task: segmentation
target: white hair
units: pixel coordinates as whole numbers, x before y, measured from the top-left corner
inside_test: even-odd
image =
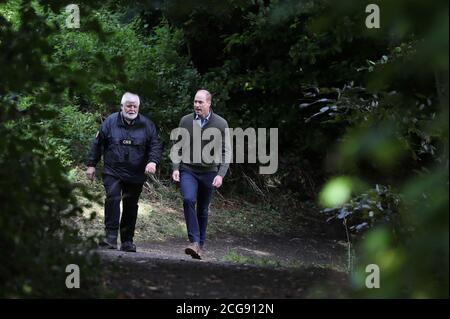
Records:
[[[126,102],[133,102],[137,103],[137,106],[141,105],[140,104],[140,99],[138,95],[128,92],[127,92],[122,96],[121,103],[122,107]]]

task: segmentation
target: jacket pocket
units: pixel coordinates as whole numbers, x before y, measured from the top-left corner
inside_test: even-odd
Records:
[[[116,166],[118,163],[123,161],[123,153],[121,152],[120,145],[120,141],[117,139],[112,137],[108,137],[108,140],[107,147],[105,150],[105,162],[109,164],[111,166]]]
[[[146,142],[144,138],[134,138],[133,141],[132,145],[129,145],[129,161],[135,165],[139,165],[145,164],[147,155],[146,152]]]

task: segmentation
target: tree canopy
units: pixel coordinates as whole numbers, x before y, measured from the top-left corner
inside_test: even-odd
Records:
[[[177,126],[181,116],[191,112],[193,96],[198,88],[206,88],[213,94],[213,110],[227,119],[230,127],[279,128],[279,169],[274,175],[259,175],[255,164],[233,164],[223,194],[232,197],[246,192],[249,200],[260,201],[262,196],[253,191],[256,186],[276,210],[287,203],[313,202],[324,221],[343,224],[342,231],[349,236],[349,267],[355,282],[364,281],[366,264],[379,264],[385,273],[383,289],[355,292],[358,297],[448,297],[448,1],[374,1],[380,9],[380,28],[366,28],[366,2],[317,0],[291,1],[236,0],[216,1],[80,1],[80,28],[66,28],[65,3],[51,0],[19,1],[0,1],[0,188],[0,242],[4,252],[0,258],[1,297],[57,296],[69,293],[57,285],[52,278],[65,278],[65,272],[58,266],[70,260],[95,266],[96,260],[88,257],[92,242],[80,238],[79,230],[70,223],[82,212],[79,195],[95,200],[84,186],[74,182],[73,168],[83,164],[91,141],[103,119],[119,108],[120,98],[125,91],[136,92],[141,98],[141,111],[155,122],[165,145],[164,160],[157,176],[161,180],[170,180],[170,131]],[[94,271],[90,280],[96,281]]]

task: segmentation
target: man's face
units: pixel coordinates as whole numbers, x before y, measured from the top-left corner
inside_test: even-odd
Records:
[[[194,108],[195,114],[200,116],[201,117],[205,117],[209,114],[211,102],[207,100],[207,96],[206,93],[202,92],[197,92],[194,99]]]
[[[138,102],[128,101],[124,103],[124,104],[122,107],[122,113],[125,119],[126,119],[130,121],[134,120],[137,116],[139,111],[139,107],[137,103]]]

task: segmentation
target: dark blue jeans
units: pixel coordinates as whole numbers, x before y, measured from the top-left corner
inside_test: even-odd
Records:
[[[104,173],[103,178],[103,183],[106,191],[105,206],[105,225],[106,235],[117,237],[119,228],[120,225],[120,232],[121,242],[133,241],[138,209],[138,202],[143,186],[143,184],[130,183],[122,181],[118,178]],[[121,200],[123,208],[122,216],[120,219],[120,204]]]
[[[209,206],[214,190],[213,181],[217,173],[213,172],[198,173],[187,170],[180,170],[180,183],[181,193],[183,197],[183,206],[188,235],[190,242],[198,242],[202,248],[206,239],[206,231],[208,220],[208,212]]]

